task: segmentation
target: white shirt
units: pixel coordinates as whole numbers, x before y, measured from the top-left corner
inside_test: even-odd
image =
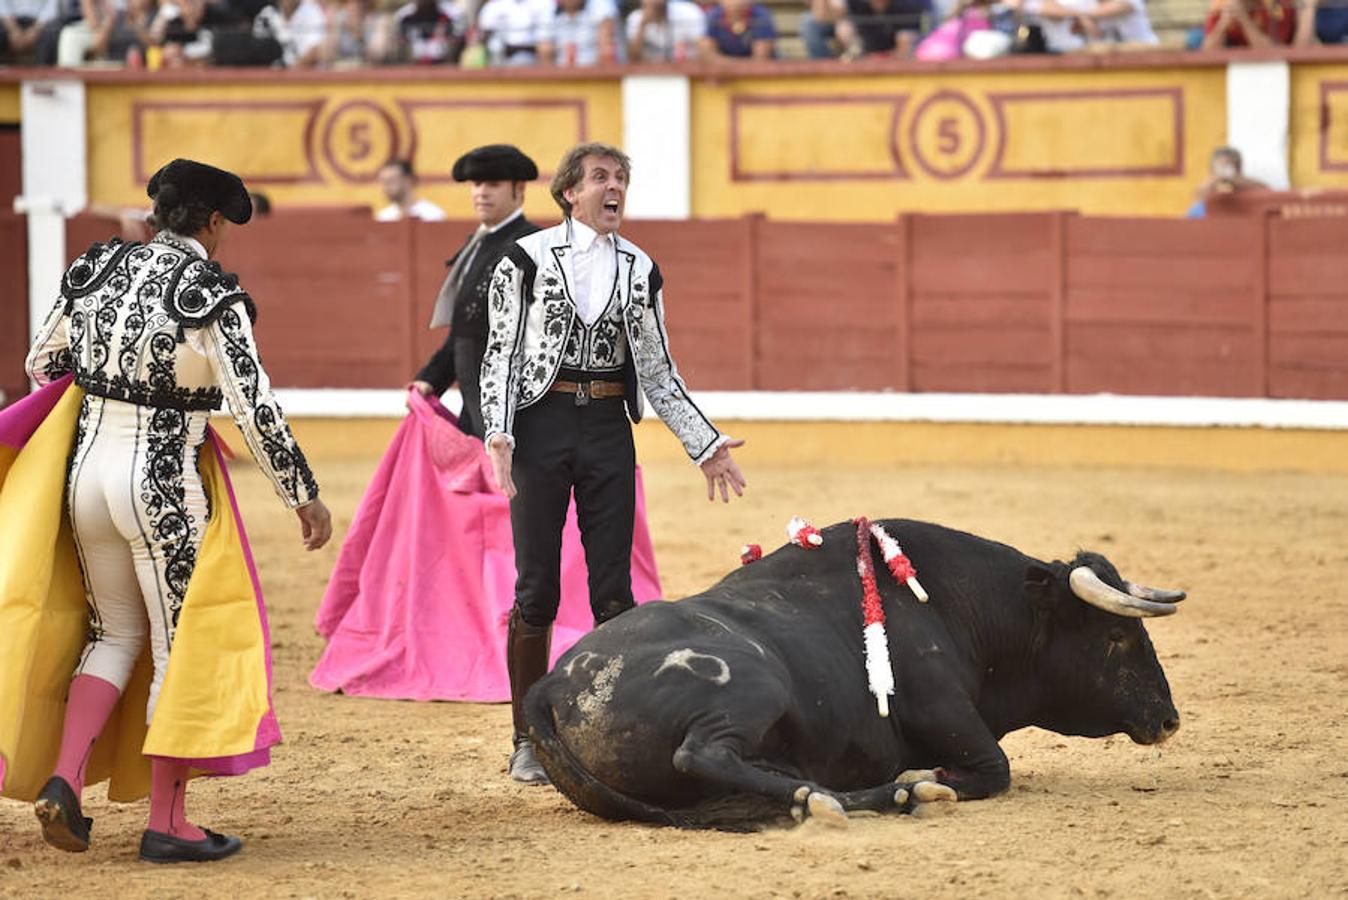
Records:
[[[688,59],[694,58],[697,53],[697,42],[706,32],[706,17],[698,5],[690,0],[669,0],[667,5],[666,21],[649,23],[645,28],[643,39],[643,57],[644,61],[672,60],[676,58],[676,47],[682,45]],[[639,7],[627,15],[626,26],[628,41],[635,39],[641,28],[643,10]]]
[[[327,25],[327,15],[322,5],[316,0],[303,0],[286,21],[289,40],[285,61],[289,65],[308,54],[312,49],[321,45],[325,41]],[[286,45],[287,41],[281,40],[282,45]]]
[[[38,23],[45,23],[55,18],[58,13],[58,3],[54,0],[0,0],[0,17],[31,18]]]
[[[411,205],[407,217],[424,221],[445,221],[449,217],[442,209],[425,199],[420,199]],[[375,213],[375,221],[386,222],[400,221],[403,217],[402,212],[398,204],[391,204]]]
[[[586,326],[592,325],[600,318],[608,304],[616,281],[617,261],[612,235],[601,235],[580,221],[571,219],[571,252],[568,256],[571,270],[571,287],[578,314]]]

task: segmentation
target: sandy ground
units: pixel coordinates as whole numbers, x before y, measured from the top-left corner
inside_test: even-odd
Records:
[[[595,820],[549,789],[517,787],[505,777],[509,713],[504,705],[430,704],[364,700],[317,693],[305,681],[322,648],[311,621],[338,548],[302,554],[296,525],[249,464],[234,467],[272,614],[279,714],[287,739],[271,768],[248,778],[197,782],[188,807],[197,821],[246,838],[244,854],[215,866],[153,868],[134,860],[146,806],[109,804],[96,787],[86,795],[86,811],[97,819],[94,848],[82,857],[62,854],[43,845],[28,807],[0,802],[0,896],[212,897],[596,896],[607,897],[1293,897],[1348,896],[1348,575],[1348,475],[1239,471],[1241,460],[1216,460],[1210,469],[757,462],[752,452],[743,455],[752,493],[730,508],[704,502],[696,472],[662,452],[645,463],[650,521],[668,597],[699,591],[735,565],[741,542],[779,543],[786,518],[799,513],[822,525],[860,514],[930,519],[1005,541],[1043,558],[1063,558],[1081,547],[1103,551],[1133,580],[1190,591],[1181,614],[1149,626],[1184,721],[1179,734],[1162,748],[1135,746],[1125,738],[1079,740],[1030,729],[1006,738],[1015,783],[1008,794],[929,818],[857,816],[845,830],[818,825],[746,835],[686,832]],[[374,453],[312,448],[328,502],[343,530],[376,462]]]

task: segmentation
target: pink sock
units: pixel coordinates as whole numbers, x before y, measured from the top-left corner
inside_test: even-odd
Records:
[[[72,680],[69,690],[59,757],[54,775],[62,778],[69,783],[77,796],[81,795],[84,784],[85,770],[93,747],[120,695],[119,689],[109,682],[91,675],[79,675]]]
[[[149,830],[172,835],[192,842],[205,839],[204,831],[187,822],[185,811],[185,794],[188,778],[188,767],[180,763],[157,758],[151,758],[151,785]]]

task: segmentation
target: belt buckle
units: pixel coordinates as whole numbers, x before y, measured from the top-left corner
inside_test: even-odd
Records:
[[[588,383],[584,382],[577,382],[575,397],[575,406],[587,406],[591,399],[588,389]]]

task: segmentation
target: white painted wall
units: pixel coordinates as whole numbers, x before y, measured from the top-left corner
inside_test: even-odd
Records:
[[[691,217],[691,95],[689,79],[681,75],[639,75],[624,77],[622,83],[623,126],[623,147],[633,162],[633,177],[624,215],[634,219],[685,219]]]
[[[28,235],[30,336],[35,333],[58,296],[61,277],[68,263],[65,236],[65,217],[81,210],[87,203],[86,109],[84,83],[76,80],[25,81],[21,88],[22,195],[15,200],[15,211],[28,214]]]
[[[1289,175],[1290,67],[1285,61],[1229,63],[1226,74],[1227,142],[1242,153],[1244,174],[1265,182],[1272,188],[1285,190],[1290,186]]]

